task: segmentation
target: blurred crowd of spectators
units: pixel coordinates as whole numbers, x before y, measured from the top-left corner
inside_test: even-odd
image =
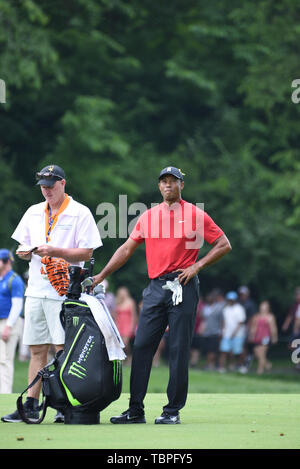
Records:
[[[277,320],[271,308],[269,301],[265,300],[258,304],[251,296],[248,286],[241,286],[237,290],[224,293],[216,287],[203,298],[200,298],[197,309],[194,333],[191,349],[190,366],[197,367],[204,361],[203,370],[213,370],[223,373],[227,371],[238,371],[244,374],[254,368],[259,375],[272,369],[272,364],[268,358],[269,346],[277,343],[279,334]],[[120,332],[126,346],[127,364],[131,362],[131,352],[142,302],[136,304],[127,287],[122,286],[117,291],[115,296],[108,291],[108,286],[106,282],[107,298],[107,304]],[[282,332],[292,331],[289,338],[290,343],[296,338],[300,338],[300,288],[296,288],[295,293],[295,301],[288,312],[281,328]],[[168,359],[168,328],[153,359],[153,366],[159,366],[161,358]]]
[[[190,367],[201,367],[205,370],[213,370],[223,373],[227,371],[238,371],[245,374],[256,365],[256,373],[261,374],[270,370],[272,365],[268,357],[269,347],[278,342],[278,326],[276,318],[272,311],[269,301],[265,300],[258,304],[251,296],[249,288],[241,285],[236,291],[229,291],[224,294],[220,289],[215,288],[204,297],[200,298],[197,309],[193,339],[191,344]],[[0,327],[0,344],[6,355],[1,358],[0,381],[4,382],[9,381],[9,385],[5,388],[5,392],[11,392],[14,367],[14,360],[17,349],[19,361],[26,361],[30,359],[29,348],[22,345],[23,321],[23,312],[20,316],[17,325],[12,328],[9,337],[6,332],[9,321],[9,312],[15,296],[14,289],[6,286],[0,302],[0,314],[3,309]],[[139,313],[142,306],[142,301],[137,303],[126,286],[119,287],[115,293],[111,293],[107,279],[103,283],[106,291],[105,300],[108,308],[116,324],[124,342],[127,357],[125,364],[131,365],[131,353],[137,328]],[[300,287],[296,287],[295,292],[295,297],[279,331],[287,337],[288,347],[291,353],[296,339],[296,346],[300,346]],[[163,337],[153,360],[153,366],[160,366],[161,359],[168,360],[168,328]],[[8,276],[12,276],[12,259],[7,261],[7,266],[0,258],[0,283],[6,281]],[[26,285],[27,277],[26,272],[23,276],[24,287]],[[3,255],[9,252],[5,249],[0,251]],[[300,369],[300,363],[296,363],[295,369]],[[10,350],[9,354],[5,350]]]
[[[204,356],[206,361],[204,370],[217,370],[221,373],[237,370],[242,373],[248,373],[254,357],[257,362],[257,373],[261,374],[271,369],[271,364],[267,358],[268,349],[271,344],[275,344],[278,340],[278,330],[276,320],[268,301],[262,301],[258,306],[251,296],[248,286],[242,286],[236,291],[230,291],[225,294],[219,289],[213,289],[205,298],[200,300],[198,306],[194,338],[194,342],[192,345],[191,366],[195,366],[199,359],[200,353]]]

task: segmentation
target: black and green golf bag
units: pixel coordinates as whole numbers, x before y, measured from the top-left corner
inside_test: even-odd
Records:
[[[71,265],[69,269],[70,283],[67,297],[62,306],[61,315],[61,321],[65,331],[65,341],[64,350],[59,352],[49,364],[39,372],[35,379],[17,400],[17,408],[24,422],[29,423],[41,423],[45,416],[47,407],[51,407],[63,413],[65,418],[65,424],[96,424],[100,422],[100,412],[112,402],[118,399],[121,393],[122,383],[122,360],[109,360],[104,337],[87,303],[79,299],[81,294],[81,282],[86,269],[82,269]],[[22,401],[22,395],[40,379],[42,380],[42,387],[43,401],[41,407],[42,413],[40,418],[35,422],[26,417]]]

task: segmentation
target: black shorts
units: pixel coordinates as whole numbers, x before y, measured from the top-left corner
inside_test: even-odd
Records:
[[[196,349],[198,350],[202,349],[202,342],[203,338],[199,335],[198,334],[194,334],[192,340],[191,347],[192,349]]]
[[[212,336],[202,337],[202,349],[204,354],[210,353],[214,353],[218,352],[219,348],[220,337],[216,335]]]

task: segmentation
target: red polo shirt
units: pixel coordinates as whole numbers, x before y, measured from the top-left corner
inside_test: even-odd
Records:
[[[195,263],[198,256],[199,250],[203,244],[204,240],[210,244],[225,233],[214,223],[210,216],[203,210],[196,206],[181,199],[180,202],[169,205],[163,202],[146,211],[141,215],[130,236],[135,242],[140,243],[145,242],[146,252],[146,256],[149,278],[155,278],[178,269],[184,269]]]

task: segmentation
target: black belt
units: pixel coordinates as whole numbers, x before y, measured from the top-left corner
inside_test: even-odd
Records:
[[[173,280],[178,277],[179,273],[180,275],[180,270],[179,272],[171,272],[155,278],[150,280],[157,280],[162,281]],[[199,284],[199,277],[197,275],[192,278]]]
[[[181,273],[179,272],[169,272],[171,273],[167,273],[154,279],[155,280],[173,280]]]

